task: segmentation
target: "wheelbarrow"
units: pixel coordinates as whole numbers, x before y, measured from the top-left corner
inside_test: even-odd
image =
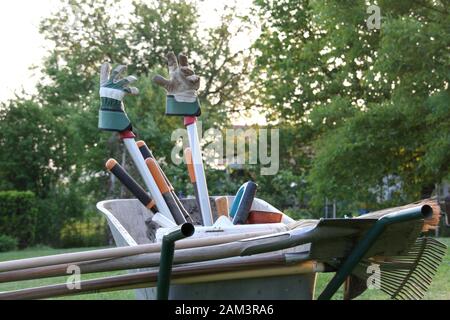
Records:
[[[311,273],[254,278],[185,284],[172,284],[170,288],[169,299],[182,300],[227,300],[231,299],[244,300],[254,299],[263,300],[313,300],[316,280],[316,272]],[[156,228],[149,226],[151,216],[148,210],[136,199],[121,199],[119,200],[108,200],[97,203],[97,208],[106,218],[115,242],[117,246],[134,246],[149,243],[156,241]],[[186,198],[181,201],[195,222],[201,225],[201,216],[194,198]],[[141,300],[156,300],[156,287],[150,287],[143,289],[135,289],[136,299]],[[255,197],[254,204],[276,212],[280,212],[263,200]],[[218,217],[214,196],[209,198],[214,220]],[[309,251],[309,244],[295,247],[296,252]],[[294,221],[283,214],[282,222],[288,223]],[[146,269],[129,270],[130,273],[142,271]],[[228,196],[230,203],[234,200],[234,196]]]

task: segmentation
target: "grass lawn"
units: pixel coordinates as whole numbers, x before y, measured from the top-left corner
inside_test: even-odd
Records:
[[[443,262],[440,267],[434,279],[430,289],[424,298],[430,300],[450,300],[450,238],[442,238],[439,240],[446,244],[449,248]],[[62,253],[96,249],[99,248],[78,248],[66,250],[59,250],[47,248],[35,248],[21,251],[17,251],[5,253],[0,253],[0,261],[33,257]],[[59,298],[57,299],[78,300],[127,300],[134,299],[134,290],[125,290],[107,293],[97,293]],[[67,277],[49,278],[47,279],[23,281],[21,282],[7,283],[0,284],[0,291],[16,290],[28,287],[40,286],[57,283],[64,283]],[[380,300],[386,299],[389,297],[379,290],[368,290],[357,299]],[[323,274],[318,275],[316,290],[316,297],[323,289],[334,274]],[[113,272],[94,274],[88,274],[83,276],[83,280],[91,279],[101,277],[123,274],[126,272]],[[342,299],[342,289],[335,294],[334,299]]]
[[[31,248],[26,250],[3,253],[0,253],[0,261],[5,261],[9,260],[51,255],[63,253],[74,252],[89,250],[102,249],[100,248],[84,248],[62,249],[40,248]],[[54,300],[133,300],[135,297],[133,290],[125,290],[121,291],[76,295],[58,298]],[[17,290],[29,287],[34,287],[66,282],[67,277],[54,277],[56,278],[39,279],[8,283],[0,283],[0,292],[3,291]],[[83,275],[81,279],[85,280],[116,275],[125,274],[125,271],[119,271],[115,272],[109,272]]]

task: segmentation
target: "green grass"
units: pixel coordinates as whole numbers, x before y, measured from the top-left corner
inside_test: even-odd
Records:
[[[0,253],[0,261],[6,261],[15,259],[19,259],[57,254],[99,249],[101,248],[84,248],[62,249],[54,249],[43,247],[41,248],[32,248],[24,250],[4,253]],[[100,293],[96,293],[80,295],[75,295],[59,298],[55,298],[55,300],[131,300],[135,298],[134,291],[132,290],[124,290],[122,291]],[[56,277],[52,278],[31,280],[17,282],[5,283],[0,283],[0,292],[5,291],[17,290],[25,288],[49,285],[59,283],[65,283],[68,277]],[[119,271],[115,272],[110,272],[91,274],[82,275],[82,280],[86,280],[108,276],[120,275],[127,273],[124,271]]]
[[[450,238],[441,238],[439,240],[445,243],[449,248],[447,254],[436,275],[429,291],[424,298],[430,300],[450,300]],[[35,248],[19,251],[4,253],[0,253],[0,261],[3,261],[33,257],[86,250],[99,249],[97,248],[78,248],[62,250],[53,249],[52,248]],[[105,293],[97,293],[65,297],[57,299],[76,300],[129,300],[135,298],[133,290],[120,291]],[[0,292],[26,288],[66,282],[67,277],[56,277],[58,278],[31,280],[27,281],[0,284]],[[367,290],[357,299],[376,300],[381,300],[388,299],[388,296],[379,290]],[[318,275],[316,290],[316,297],[323,290],[333,274],[322,273]],[[83,275],[83,280],[115,275],[126,274],[120,270],[119,272],[112,272]],[[335,294],[334,299],[342,299],[342,289]]]

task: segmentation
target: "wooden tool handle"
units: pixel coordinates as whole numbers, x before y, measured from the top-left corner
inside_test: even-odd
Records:
[[[132,178],[118,162],[114,159],[109,159],[106,163],[106,168],[119,179],[124,186],[145,206],[150,209],[154,207],[155,203],[144,189]]]
[[[215,203],[217,208],[217,213],[219,217],[222,216],[230,217],[229,216],[229,204],[228,197],[224,196],[223,197],[219,197],[215,199]]]
[[[193,160],[192,156],[192,152],[190,148],[186,148],[184,152],[186,164],[187,166],[190,179],[191,183],[196,183],[196,178],[194,168]]]

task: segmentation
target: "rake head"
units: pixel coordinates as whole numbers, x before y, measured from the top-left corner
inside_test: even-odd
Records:
[[[367,286],[367,281],[372,274],[367,272],[370,266],[378,266],[380,274],[379,288],[393,299],[398,300],[418,300],[422,299],[429,288],[433,278],[446,253],[447,246],[435,239],[427,237],[417,238],[406,254],[400,256],[386,257],[375,257],[363,262],[354,270],[353,277],[350,278],[350,283],[347,289],[347,295],[350,299],[355,297],[363,292],[360,284],[365,283]]]

